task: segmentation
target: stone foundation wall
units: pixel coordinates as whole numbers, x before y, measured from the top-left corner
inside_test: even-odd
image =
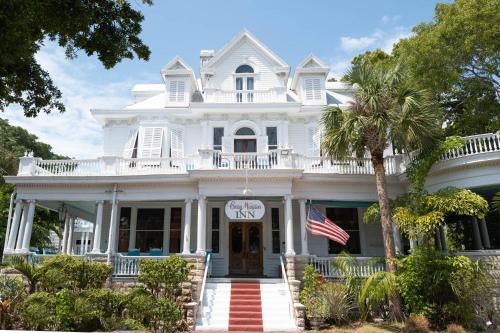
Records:
[[[295,322],[299,331],[303,331],[305,328],[305,310],[304,306],[300,303],[299,296],[302,281],[304,273],[304,268],[307,264],[309,260],[309,256],[295,255],[297,256],[286,256],[286,272],[292,298],[295,315]]]
[[[493,280],[493,289],[491,292],[493,300],[493,305],[496,311],[500,313],[500,251],[494,251],[494,253],[487,253],[489,252],[479,253],[479,252],[473,255],[466,253],[463,254],[474,260],[480,260],[486,264],[487,270]]]

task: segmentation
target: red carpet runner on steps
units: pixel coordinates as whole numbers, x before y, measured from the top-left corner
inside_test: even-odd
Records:
[[[260,283],[257,281],[247,281],[241,282],[235,281],[231,283],[231,293],[229,313],[229,331],[263,331],[262,308],[260,290]]]

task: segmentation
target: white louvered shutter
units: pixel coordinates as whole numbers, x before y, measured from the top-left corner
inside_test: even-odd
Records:
[[[306,80],[305,78],[304,85],[305,95],[307,100],[312,100],[313,98],[313,80],[309,78],[307,78]]]
[[[137,129],[130,132],[132,133],[127,142],[124,148],[123,155],[124,158],[132,158],[134,150],[137,149],[137,143],[138,131]]]
[[[319,157],[320,155],[321,133],[320,129],[317,125],[313,127],[309,127],[308,130],[308,136],[309,146],[308,153],[309,151],[309,156],[314,157]]]
[[[184,81],[176,80],[171,80],[169,86],[169,101],[172,102],[184,102],[185,98],[185,85]]]
[[[304,88],[306,100],[321,100],[321,82],[319,78],[306,78],[304,81]]]
[[[170,145],[171,151],[171,157],[174,159],[179,159],[184,157],[184,132],[182,128],[172,128],[171,131]]]
[[[313,80],[312,78],[313,94],[313,99],[316,100],[320,100],[321,98],[321,88],[320,79],[318,78],[314,78]]]
[[[140,131],[140,137],[139,154],[138,154],[140,158],[160,158],[162,149],[163,137],[163,128],[159,127],[142,127]]]

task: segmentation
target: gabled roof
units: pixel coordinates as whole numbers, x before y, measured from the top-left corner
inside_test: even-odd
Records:
[[[220,50],[202,67],[205,68],[209,68],[213,66],[220,60],[237,45],[241,41],[246,39],[251,43],[258,49],[277,64],[275,68],[276,73],[281,72],[288,74],[290,69],[290,66],[284,62],[281,58],[259,40],[255,36],[245,29],[244,29]]]
[[[311,53],[298,65],[295,71],[290,88],[293,90],[295,90],[299,80],[299,75],[308,73],[315,74],[319,74],[328,75],[330,68],[325,64],[317,57]]]
[[[165,79],[166,76],[190,76],[192,83],[193,89],[197,89],[196,77],[192,68],[179,56],[175,56],[167,65],[165,65],[161,71],[162,77]]]

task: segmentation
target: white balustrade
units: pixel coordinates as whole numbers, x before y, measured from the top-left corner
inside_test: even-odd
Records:
[[[253,90],[229,90],[207,89],[205,92],[205,102],[210,103],[267,103],[286,102],[286,98],[285,89]]]
[[[167,257],[165,256],[124,256],[120,254],[114,255],[112,266],[113,264],[113,276],[137,276],[139,273],[139,269],[140,265],[139,264],[141,260],[161,260]]]
[[[351,158],[341,161],[330,159],[326,157],[312,157],[294,153],[289,149],[278,149],[272,151],[260,153],[227,153],[215,150],[200,150],[198,155],[179,158],[135,158],[103,157],[92,160],[43,160],[39,158],[27,157],[21,158],[18,174],[20,176],[117,176],[163,174],[186,174],[193,170],[210,170],[221,169],[236,170],[301,169],[308,173],[325,173],[359,175],[374,175],[372,163],[369,157],[357,158]],[[496,153],[500,153],[500,132],[465,137],[464,147],[450,150],[441,155],[438,162],[474,155]],[[402,173],[410,162],[412,153],[410,156],[404,155],[387,156],[384,160],[385,171],[387,175],[396,175]]]
[[[383,258],[373,257],[351,257],[347,258],[343,257],[321,257],[311,256],[308,263],[313,266],[316,271],[326,278],[340,278],[344,276],[341,270],[340,271],[334,263],[340,259],[344,261],[348,265],[347,269],[356,277],[366,277],[376,272],[385,271],[385,265]]]

